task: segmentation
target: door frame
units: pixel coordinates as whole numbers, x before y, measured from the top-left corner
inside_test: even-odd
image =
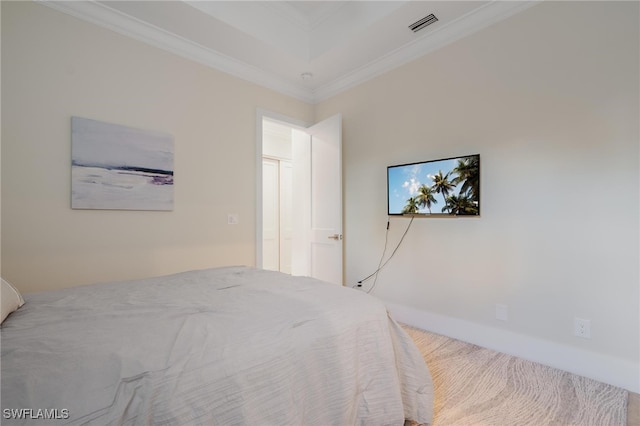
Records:
[[[266,119],[279,122],[291,127],[303,130],[310,126],[311,124],[277,113],[263,109],[258,108],[256,112],[256,224],[255,245],[256,243],[255,261],[255,265],[258,269],[263,267],[263,246],[262,242],[263,226],[263,205],[262,201],[263,197],[263,171],[262,167],[263,147],[263,120]]]

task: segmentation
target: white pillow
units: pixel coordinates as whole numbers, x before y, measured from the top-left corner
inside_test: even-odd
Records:
[[[16,310],[24,304],[24,299],[15,287],[14,287],[8,282],[1,278],[0,306],[1,304],[0,319],[0,325],[9,314]]]

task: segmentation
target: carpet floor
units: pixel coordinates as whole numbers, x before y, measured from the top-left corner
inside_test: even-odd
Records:
[[[404,330],[414,339],[429,368],[433,378],[435,394],[433,426],[526,426],[626,426],[628,391],[523,359],[511,356],[447,337],[403,325]]]

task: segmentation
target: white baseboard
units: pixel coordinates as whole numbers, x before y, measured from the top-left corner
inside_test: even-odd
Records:
[[[496,328],[421,310],[389,302],[384,302],[391,314],[396,321],[428,331],[443,335],[535,362],[625,389],[640,394],[640,365],[629,361],[603,354],[586,351],[581,349]]]

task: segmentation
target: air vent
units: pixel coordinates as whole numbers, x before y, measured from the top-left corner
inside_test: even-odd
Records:
[[[409,30],[410,28],[413,32],[417,32],[429,25],[438,21],[438,18],[433,14],[431,14],[427,16],[410,25],[409,26]]]

